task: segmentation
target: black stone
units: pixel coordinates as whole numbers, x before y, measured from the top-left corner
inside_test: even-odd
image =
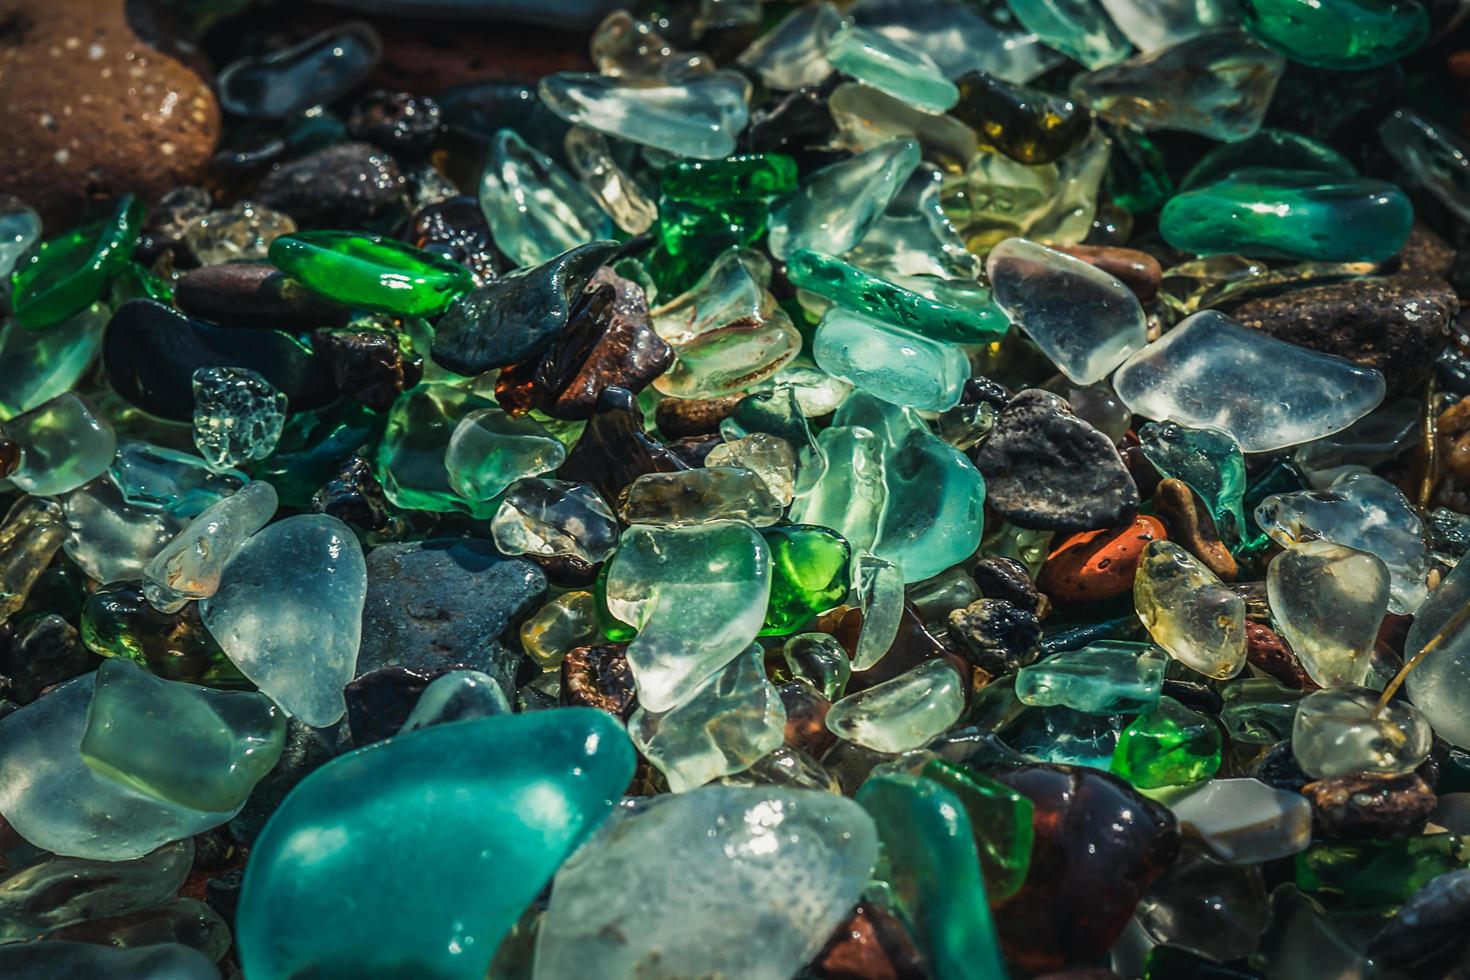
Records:
[[[367,93],[356,103],[347,121],[348,134],[354,139],[371,143],[405,159],[423,157],[431,150],[442,126],[442,110],[434,99],[406,92],[396,92],[378,89]]]
[[[1365,952],[1379,967],[1390,970],[1409,968],[1446,951],[1461,949],[1470,935],[1470,869],[1459,869],[1440,875],[1426,883],[1408,899],[1370,941]]]
[[[346,142],[331,146],[277,167],[261,179],[252,197],[256,203],[290,215],[302,229],[325,228],[371,229],[384,226],[401,218],[404,200],[404,180],[394,159],[376,146],[360,142]]]
[[[424,207],[413,217],[408,238],[416,247],[447,258],[470,269],[479,285],[491,282],[508,263],[494,244],[488,224],[476,198],[471,196],[457,196]]]
[[[1271,747],[1253,768],[1249,775],[1274,788],[1299,793],[1313,779],[1300,768],[1291,749],[1290,739],[1286,739]]]
[[[81,642],[77,629],[57,614],[46,614],[27,619],[16,626],[8,644],[0,650],[0,673],[10,681],[7,698],[23,705],[33,702],[40,696],[43,689],[74,677],[85,671],[91,661],[91,654]]]
[[[976,376],[967,380],[962,389],[961,404],[966,405],[989,404],[999,413],[1014,396],[1014,393],[1002,383],[984,376]]]
[[[423,359],[405,351],[398,335],[382,329],[366,327],[362,328],[317,329],[312,335],[312,347],[330,370],[334,384],[340,392],[379,412],[386,412],[400,393],[415,386],[423,376]]]
[[[284,331],[247,327],[217,327],[194,320],[154,300],[138,299],[123,303],[115,312],[104,333],[102,362],[112,386],[125,400],[151,414],[176,421],[191,421],[194,403],[192,380],[195,370],[206,367],[240,367],[256,371],[288,397],[291,412],[320,408],[332,401],[337,394],[326,366],[309,348]]]
[[[1039,655],[1040,623],[1037,615],[1000,598],[982,598],[961,609],[951,611],[949,618],[949,635],[969,662],[995,676],[1011,673],[1035,661]]]
[[[1013,559],[995,556],[987,556],[980,559],[971,571],[971,576],[984,597],[1003,599],[1024,610],[1034,613],[1039,611],[1041,597],[1034,585],[1024,565]]]
[[[600,241],[578,246],[536,267],[516,271],[462,296],[437,323],[432,350],[433,359],[447,369],[466,375],[476,375],[522,361],[544,349],[566,326],[573,307],[593,275],[619,249],[616,242]]]
[[[539,604],[547,589],[545,574],[532,562],[501,556],[488,542],[472,539],[441,539],[380,546],[367,555],[368,583],[358,664],[359,675],[393,664],[434,674],[459,666],[480,670],[494,678],[505,691],[513,691],[519,648],[501,643],[502,635]]]
[[[228,824],[229,831],[236,840],[246,846],[253,844],[266,822],[293,788],[310,773],[351,747],[346,742],[346,725],[334,729],[316,729],[288,717],[283,753],[274,768],[257,784],[241,810]]]
[[[1320,780],[1306,785],[1301,792],[1312,803],[1315,838],[1345,840],[1378,839],[1421,835],[1437,803],[1437,796],[1426,781],[1415,773],[1389,777],[1367,774]]]
[[[220,324],[299,330],[346,325],[350,316],[350,310],[305,288],[268,263],[224,263],[200,268],[186,273],[176,284],[174,299],[179,309],[187,315]]]
[[[836,125],[827,103],[840,80],[835,74],[820,84],[800,88],[786,95],[767,108],[758,108],[752,112],[750,124],[743,134],[742,141],[745,148],[753,152],[781,152],[795,155],[803,163],[816,162],[804,158],[815,152],[820,154],[832,141],[836,134]]]
[[[642,412],[632,394],[625,389],[613,387],[603,390],[593,414],[582,434],[556,473],[559,479],[592,484],[608,501],[616,502],[623,488],[641,475],[654,472],[674,472],[690,468],[679,457],[644,432]]]
[[[405,722],[427,686],[436,678],[437,673],[395,665],[379,668],[360,675],[346,685],[344,691],[347,708],[348,725],[354,746],[359,747],[394,736]]]
[[[991,434],[978,449],[976,461],[987,483],[987,504],[1013,524],[1027,529],[1075,532],[1118,526],[1132,519],[1139,509],[1138,489],[1109,437],[1073,414],[1067,401],[1047,391],[1031,389],[1018,393],[999,414]]]
[[[383,530],[389,522],[386,498],[372,466],[360,456],[352,456],[336,476],[325,484],[312,498],[311,508],[314,512],[328,515],[367,530]]]

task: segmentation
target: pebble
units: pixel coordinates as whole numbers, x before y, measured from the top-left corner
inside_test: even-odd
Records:
[[[1004,599],[982,597],[963,609],[951,611],[948,621],[950,635],[971,663],[995,676],[1010,673],[1035,661],[1039,655],[1040,623],[1035,613],[1019,607]]]
[[[291,216],[299,228],[373,228],[391,224],[403,215],[405,181],[392,157],[370,143],[348,142],[333,145],[277,167],[260,180],[254,193],[254,202]]]
[[[1326,779],[1309,783],[1300,791],[1312,804],[1315,831],[1320,838],[1347,840],[1413,836],[1423,833],[1426,824],[1437,803],[1437,795],[1417,772],[1403,775],[1386,777],[1367,774]]]
[[[324,298],[300,285],[267,263],[230,262],[187,271],[176,283],[174,298],[178,309],[186,315],[222,325],[299,330],[347,325],[350,313],[347,307]]]
[[[1237,563],[1221,539],[1213,518],[1189,486],[1181,480],[1171,478],[1160,481],[1154,492],[1153,501],[1156,512],[1167,522],[1170,532],[1167,537],[1182,546],[1223,581],[1234,581],[1238,574]]]
[[[374,328],[349,329],[317,329],[311,335],[313,349],[326,364],[339,391],[378,412],[386,412],[400,393],[412,388],[423,378],[422,358],[406,356],[400,336],[389,330]]]
[[[383,740],[397,734],[409,717],[423,693],[435,678],[429,671],[396,665],[390,665],[362,673],[346,685],[343,692],[347,705],[347,721],[354,747],[359,747]]]
[[[1013,524],[1028,529],[1074,532],[1117,526],[1134,517],[1140,504],[1137,488],[1110,439],[1073,414],[1067,402],[1053,393],[1032,389],[1017,394],[999,414],[989,438],[981,446],[975,460],[986,481],[987,504]]]
[[[1126,285],[1135,295],[1140,303],[1148,304],[1157,295],[1164,271],[1157,258],[1143,251],[1120,246],[1078,245],[1057,246],[1057,250],[1078,258],[1102,270]]]
[[[0,126],[7,135],[0,153],[0,193],[16,194],[40,214],[47,229],[62,229],[80,220],[94,202],[132,191],[150,203],[178,185],[197,181],[220,140],[221,114],[208,80],[173,57],[151,47],[130,25],[128,4],[120,0],[13,0],[4,11],[8,23],[26,25],[24,30],[8,31],[0,55],[0,75],[10,80],[0,104]]]
[[[1058,604],[1080,604],[1112,598],[1131,591],[1140,559],[1149,542],[1170,537],[1159,518],[1142,515],[1117,528],[1080,532],[1062,540],[1046,559],[1036,586]]]

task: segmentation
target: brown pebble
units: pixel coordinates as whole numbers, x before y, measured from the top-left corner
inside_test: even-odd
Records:
[[[807,972],[812,976],[824,980],[920,980],[928,975],[922,955],[900,921],[882,908],[859,905],[845,923],[836,930]]]
[[[1267,625],[1253,620],[1246,620],[1247,659],[1250,664],[1290,688],[1305,691],[1317,690],[1319,686],[1306,672],[1284,639]]]
[[[732,414],[737,404],[746,396],[738,394],[708,399],[691,399],[665,398],[658,403],[655,414],[656,427],[665,437],[673,439],[688,436],[718,433],[720,423]]]
[[[1038,579],[1038,587],[1057,604],[1081,604],[1115,597],[1131,590],[1142,552],[1151,541],[1167,539],[1168,535],[1162,522],[1155,517],[1143,515],[1120,527],[1079,533],[1063,539],[1047,558]]]
[[[1425,276],[1443,278],[1448,276],[1455,262],[1456,252],[1440,237],[1421,223],[1415,222],[1397,258],[1397,274]]]
[[[213,153],[221,135],[220,109],[207,82],[180,61],[147,45],[130,25],[123,0],[0,0],[0,133],[0,192],[17,195],[38,211],[50,236],[77,224],[99,202],[131,191],[150,203],[178,184],[197,182]]]
[[[627,645],[619,643],[594,645],[575,648],[565,654],[561,667],[562,684],[560,698],[562,705],[599,708],[626,720],[637,706],[636,690],[626,653]]]
[[[1321,780],[1307,784],[1300,792],[1313,804],[1314,834],[1321,838],[1344,839],[1372,839],[1418,835],[1422,832],[1437,803],[1437,796],[1426,781],[1415,772],[1399,776],[1382,776],[1367,774]]]
[[[825,720],[832,703],[805,681],[792,681],[782,685],[778,690],[786,712],[784,743],[813,757],[820,757],[836,740],[836,735],[826,727]]]
[[[1072,245],[1059,247],[1059,250],[1078,258],[1115,277],[1126,285],[1142,303],[1147,303],[1157,295],[1163,274],[1161,265],[1154,256],[1139,250],[1116,246]]]
[[[398,336],[386,330],[374,328],[317,329],[312,335],[312,348],[328,366],[338,391],[379,412],[386,412],[400,393],[415,386],[422,377],[424,367],[420,358],[406,357]]]
[[[339,327],[347,324],[351,312],[347,307],[313,293],[269,264],[232,262],[192,269],[179,279],[175,288],[175,304],[185,314],[222,325],[260,326],[293,330],[308,330],[321,327]]]
[[[1160,481],[1153,497],[1157,513],[1167,521],[1170,531],[1170,539],[1181,545],[1223,581],[1234,581],[1238,574],[1238,567],[1234,558],[1221,540],[1212,517],[1191,489],[1181,480],[1171,478]]]

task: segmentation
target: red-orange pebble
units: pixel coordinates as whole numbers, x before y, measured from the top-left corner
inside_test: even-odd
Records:
[[[1046,559],[1037,583],[1038,588],[1058,604],[1080,604],[1114,597],[1131,590],[1142,552],[1149,542],[1168,538],[1163,522],[1154,517],[1142,515],[1122,527],[1077,533],[1063,540]]]

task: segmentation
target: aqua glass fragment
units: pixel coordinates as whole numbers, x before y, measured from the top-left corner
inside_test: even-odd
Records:
[[[66,392],[0,425],[0,436],[19,446],[19,462],[8,475],[11,482],[22,491],[40,496],[50,496],[76,489],[106,471],[113,458],[117,443],[114,429],[107,418],[97,413],[89,402],[73,392]]]
[[[722,71],[683,78],[677,84],[647,85],[599,75],[562,72],[542,77],[538,89],[542,102],[562,119],[612,136],[679,155],[703,159],[720,159],[736,151],[736,136],[748,121],[748,81],[736,72]]]
[[[286,396],[255,371],[233,367],[211,367],[195,370],[192,380],[193,398],[193,441],[206,465],[217,471],[230,470],[271,455],[279,442],[286,419],[288,401]]]
[[[842,16],[832,4],[824,1],[796,8],[773,27],[750,44],[735,61],[740,66],[756,73],[769,88],[788,91],[819,83],[832,73],[833,67],[826,57],[826,47],[831,37],[843,24]]]
[[[549,157],[535,149],[513,130],[501,130],[494,138],[479,188],[480,204],[498,248],[520,266],[537,266],[581,244],[612,237],[613,224],[586,189]]]
[[[770,214],[768,246],[777,259],[785,259],[802,247],[830,255],[842,255],[855,247],[872,227],[920,163],[920,147],[914,140],[898,139],[812,172],[795,191],[774,205]]]
[[[1227,541],[1239,541],[1247,528],[1243,505],[1246,482],[1245,460],[1239,446],[1229,434],[1217,430],[1191,428],[1170,422],[1144,424],[1138,431],[1141,448],[1145,456],[1162,475],[1184,481],[1204,502],[1213,517],[1216,527]]]
[[[41,331],[28,330],[14,319],[7,319],[0,327],[0,422],[30,410],[72,389],[95,359],[101,348],[103,333],[109,320],[109,310],[103,303],[87,306],[79,312]]]
[[[821,369],[884,401],[921,410],[944,411],[958,403],[964,385],[971,373],[967,356],[955,345],[929,339],[904,328],[833,306],[822,319],[812,343],[813,357]]]
[[[455,385],[424,383],[399,395],[389,410],[386,430],[377,453],[377,473],[389,501],[399,507],[437,512],[463,512],[482,520],[493,516],[498,503],[492,499],[472,500],[461,495],[451,486],[446,461],[450,441],[461,419],[478,409],[500,409],[494,400]]]
[[[1462,560],[1416,612],[1404,644],[1405,659],[1423,656],[1417,667],[1409,674],[1405,685],[1409,698],[1433,727],[1434,733],[1463,749],[1470,743],[1470,688],[1464,680],[1470,669],[1470,629],[1466,625],[1464,611],[1470,604],[1470,563]]]
[[[1089,69],[1096,69],[1125,60],[1132,50],[1128,41],[1113,23],[1096,0],[1008,0],[1008,6],[1023,26],[1037,35],[1043,43],[1065,54]]]
[[[827,43],[825,55],[834,68],[894,97],[928,112],[941,113],[953,107],[959,98],[959,92],[928,55],[922,51],[878,33],[850,24],[845,24],[834,32]]]
[[[1282,129],[1263,128],[1249,138],[1216,146],[1202,157],[1179,182],[1179,190],[1188,190],[1224,179],[1237,170],[1252,168],[1269,168],[1275,170],[1295,170],[1328,173],[1349,177],[1357,176],[1357,170],[1349,160],[1332,147],[1308,136]]]
[[[279,502],[272,485],[264,481],[252,481],[235,493],[218,501],[207,508],[148,562],[144,570],[144,593],[151,605],[163,612],[178,612],[188,601],[206,598],[217,590],[224,564],[247,539],[262,529],[274,515]]]
[[[826,716],[826,728],[841,738],[880,752],[896,753],[919,747],[954,724],[963,710],[965,702],[964,685],[959,673],[948,660],[936,658],[892,679],[846,696],[832,705]]]
[[[1339,71],[1364,70],[1395,62],[1416,50],[1429,38],[1430,16],[1424,6],[1414,0],[1240,0],[1242,23],[1258,38],[1296,62]]]
[[[1168,659],[1152,644],[1102,640],[1076,650],[1059,652],[1017,672],[1015,684],[1017,696],[1022,703],[1033,706],[1061,705],[1079,711],[1096,714],[1132,714],[1150,711],[1158,703]]]
[[[1451,130],[1404,107],[1395,110],[1379,127],[1379,139],[1384,148],[1413,180],[1427,189],[1443,204],[1463,220],[1470,220],[1470,145]]]
[[[1121,33],[1146,55],[1198,36],[1227,30],[1234,26],[1237,16],[1235,3],[1230,0],[1098,0]]]
[[[554,471],[566,458],[566,447],[531,417],[513,417],[497,406],[474,409],[460,419],[450,436],[443,459],[449,486],[468,503],[468,510],[482,510],[516,481]]]
[[[11,195],[0,196],[0,278],[8,278],[22,259],[27,255],[40,239],[42,224],[37,212],[19,199]]]

